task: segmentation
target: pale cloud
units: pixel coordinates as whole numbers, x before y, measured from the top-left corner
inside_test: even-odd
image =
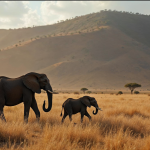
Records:
[[[12,2],[14,1],[1,1],[0,4],[0,17],[8,18],[7,17],[11,18],[15,18],[19,17],[17,18],[21,17],[28,12],[28,9],[24,3],[20,1]]]
[[[1,1],[0,4],[0,28],[14,28],[25,27],[30,26],[37,25],[41,24],[41,20],[40,17],[36,11],[31,10],[30,6],[29,8],[29,3],[28,1],[24,2],[26,1]]]
[[[53,23],[59,20],[65,20],[65,19],[81,15],[84,15],[89,13],[96,12],[103,8],[104,6],[104,2],[96,1],[63,1],[53,2],[55,1],[43,1],[41,5],[41,12],[43,19],[44,22],[47,23]]]
[[[8,28],[12,27],[15,28],[19,27],[19,24],[23,24],[23,21],[20,19],[29,11],[29,7],[28,9],[25,4],[19,1],[14,2],[12,1],[1,1],[0,4],[0,28]]]
[[[33,26],[37,25],[41,25],[42,23],[40,16],[40,14],[39,16],[36,10],[32,10],[30,9],[27,14],[25,14],[21,20],[24,21],[24,25],[25,27],[30,26],[32,26],[35,25]]]
[[[30,2],[31,1],[22,1],[22,3],[29,6]]]
[[[150,14],[150,8],[149,10],[150,4],[150,2],[148,1],[115,1],[117,2],[111,1],[106,1],[104,5],[104,9],[108,9],[120,11],[126,11],[135,13],[138,12],[144,14]]]

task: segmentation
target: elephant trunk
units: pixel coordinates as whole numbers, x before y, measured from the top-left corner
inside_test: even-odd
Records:
[[[95,114],[93,110],[93,114],[96,115],[98,113],[98,109],[99,110],[103,111],[100,109],[102,108],[96,107],[96,111]]]
[[[96,107],[96,111],[95,114],[93,110],[93,113],[95,116],[98,112],[98,109]]]
[[[46,110],[45,106],[45,102],[44,100],[43,107],[43,111],[48,112],[51,110],[52,106],[52,93],[51,93],[47,91],[48,101],[48,108]]]

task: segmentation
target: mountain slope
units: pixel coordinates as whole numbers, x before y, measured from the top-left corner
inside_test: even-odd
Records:
[[[134,14],[127,13],[113,12],[106,11],[108,12],[104,12],[106,19],[110,21],[111,26],[112,26],[120,30],[124,33],[128,35],[130,37],[137,41],[146,45],[150,47],[150,41],[149,43],[150,35],[150,27],[149,29],[150,23],[150,16],[146,15]]]
[[[149,73],[150,75],[150,48],[130,37],[126,34],[114,27],[110,27],[105,29],[89,33],[84,33],[75,35],[52,37],[45,38],[36,40],[25,45],[20,47],[16,47],[12,49],[6,50],[1,52],[0,58],[1,64],[0,62],[1,75],[5,75],[11,77],[16,77],[31,71],[46,73],[49,78],[54,89],[79,89],[82,87],[86,87],[90,89],[102,89],[106,88],[117,89],[122,88],[128,82],[137,82],[141,84],[143,88],[150,88],[149,80],[150,81]]]

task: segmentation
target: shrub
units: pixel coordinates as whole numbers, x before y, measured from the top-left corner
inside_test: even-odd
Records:
[[[80,93],[76,91],[75,93],[74,91],[74,94],[78,94]]]
[[[141,92],[137,91],[134,91],[134,94],[139,94]]]
[[[117,95],[120,95],[124,93],[122,91],[118,91]]]
[[[91,91],[87,91],[88,94],[93,93]]]

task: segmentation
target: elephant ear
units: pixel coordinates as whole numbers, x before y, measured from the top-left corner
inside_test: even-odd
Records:
[[[39,86],[38,77],[36,75],[31,73],[32,74],[28,74],[23,77],[23,82],[25,86],[29,89],[30,89],[34,92],[39,93],[41,93],[40,84]]]
[[[81,100],[81,102],[85,105],[89,107],[91,107],[91,105],[89,99],[86,97],[82,97]]]

